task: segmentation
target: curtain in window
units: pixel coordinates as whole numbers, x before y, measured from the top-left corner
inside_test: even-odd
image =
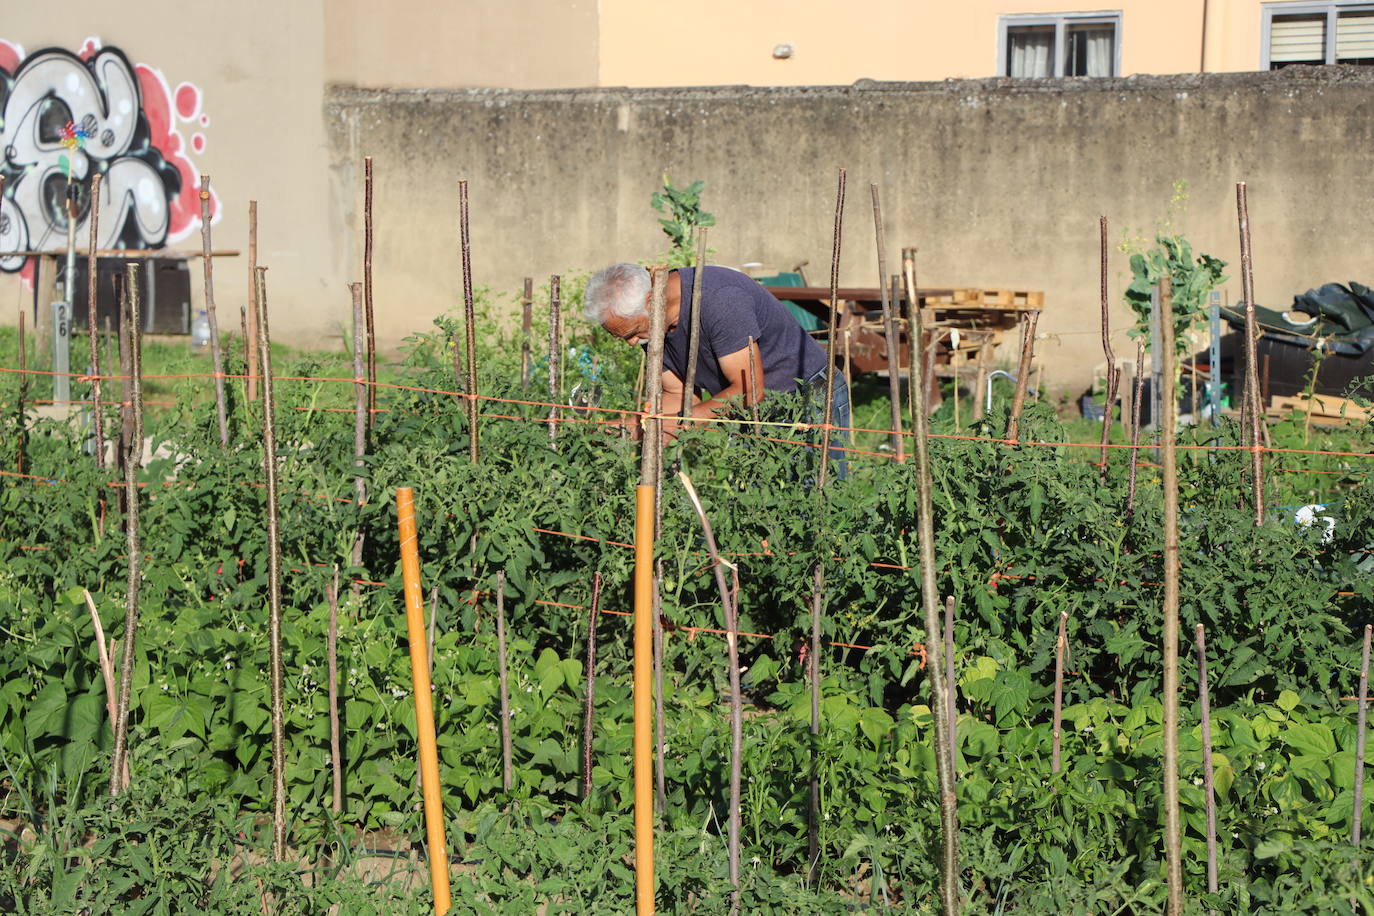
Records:
[[[1114,39],[1113,28],[1084,29],[1084,37],[1086,45],[1086,66],[1084,75],[1091,77],[1109,77],[1114,75],[1113,59],[1114,55]]]
[[[1008,77],[1053,77],[1054,26],[1031,26],[1008,29]]]

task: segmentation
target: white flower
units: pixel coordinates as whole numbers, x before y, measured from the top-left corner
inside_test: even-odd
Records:
[[[1255,769],[1258,771],[1263,771],[1266,767],[1265,762],[1261,760],[1255,764]]]

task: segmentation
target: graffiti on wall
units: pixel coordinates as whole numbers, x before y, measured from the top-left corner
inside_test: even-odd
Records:
[[[132,64],[122,51],[89,37],[78,52],[49,48],[26,55],[21,46],[0,39],[0,173],[6,178],[0,216],[0,272],[19,273],[31,284],[33,259],[16,252],[64,250],[68,229],[67,200],[69,183],[75,188],[77,244],[84,249],[89,237],[91,176],[101,174],[98,248],[161,248],[197,232],[201,226],[197,168],[192,158],[205,151],[209,117],[202,109],[202,93],[194,84],[182,82],[173,91],[161,71],[144,64]],[[216,223],[221,208],[212,191],[211,221]]]

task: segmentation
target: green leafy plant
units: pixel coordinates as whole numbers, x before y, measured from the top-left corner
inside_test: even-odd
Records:
[[[672,245],[670,266],[684,266],[693,263],[693,234],[697,226],[715,226],[715,216],[701,208],[701,197],[706,182],[698,180],[683,188],[674,187],[666,173],[663,177],[663,190],[653,192],[651,196],[651,207],[664,216],[658,221]]]
[[[1185,355],[1192,343],[1188,333],[1207,320],[1206,308],[1208,293],[1228,279],[1223,273],[1226,262],[1207,254],[1199,254],[1195,257],[1190,244],[1182,235],[1161,235],[1155,236],[1155,246],[1145,251],[1132,254],[1130,260],[1132,280],[1125,293],[1126,300],[1138,318],[1130,336],[1146,339],[1147,350],[1150,346],[1151,299],[1161,277],[1170,277],[1172,287],[1175,346],[1180,356]]]

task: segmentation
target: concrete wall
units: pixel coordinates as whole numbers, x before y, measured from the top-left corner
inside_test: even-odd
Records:
[[[1201,250],[1234,262],[1227,295],[1239,299],[1234,181],[1250,182],[1258,299],[1275,305],[1322,281],[1374,278],[1367,242],[1367,216],[1374,199],[1374,73],[1327,68],[1277,73],[1075,81],[968,81],[937,84],[861,84],[851,88],[428,92],[337,90],[327,100],[337,199],[346,219],[332,229],[335,250],[347,250],[357,224],[355,163],[370,154],[377,160],[377,292],[379,332],[391,341],[460,301],[456,219],[456,178],[471,180],[474,270],[479,282],[512,292],[524,277],[592,268],[614,260],[651,257],[664,247],[648,198],[666,171],[679,183],[702,178],[708,183],[705,206],[719,218],[710,240],[720,263],[785,266],[807,258],[816,277],[827,274],[837,167],[847,167],[849,186],[841,283],[869,285],[877,280],[867,183],[881,184],[889,244],[919,246],[921,284],[1045,290],[1042,351],[1050,385],[1081,386],[1101,359],[1096,327],[1098,214],[1109,216],[1113,244],[1151,236],[1166,218]],[[1111,293],[1114,304],[1130,277],[1125,255],[1113,254]],[[1174,184],[1189,184],[1184,210],[1168,215]],[[1124,306],[1116,305],[1117,349],[1126,351]]]

